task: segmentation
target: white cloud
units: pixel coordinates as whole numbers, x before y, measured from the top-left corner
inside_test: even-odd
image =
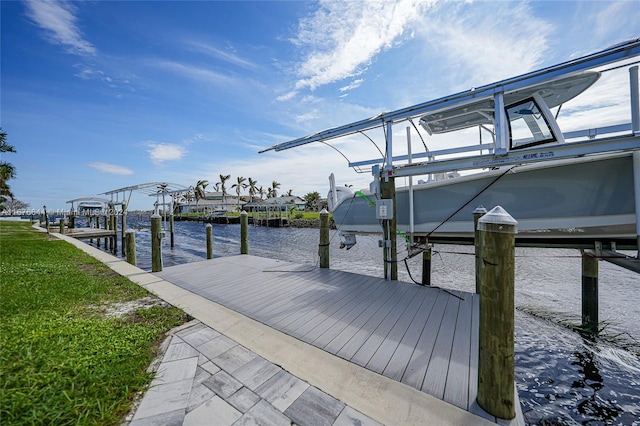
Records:
[[[299,66],[297,72],[300,78],[296,84],[296,89],[309,88],[313,90],[320,86],[359,75],[366,69],[377,54],[401,42],[401,37],[412,37],[412,31],[407,31],[411,25],[418,20],[423,10],[433,3],[415,0],[401,0],[397,2],[378,1],[374,2],[340,2],[327,0],[320,3],[320,8],[314,15],[301,20],[297,36],[292,42],[298,46],[309,51],[305,59]]]
[[[59,44],[65,46],[70,53],[81,55],[94,55],[97,53],[95,48],[91,43],[84,39],[82,34],[77,25],[76,9],[73,4],[66,2],[34,1],[26,1],[27,15],[36,25],[46,30],[49,41],[55,44]]]
[[[211,45],[200,42],[192,41],[187,41],[186,44],[193,47],[197,51],[204,53],[212,57],[246,69],[252,69],[256,68],[256,64],[242,58],[228,51],[223,50]]]
[[[358,87],[363,83],[364,79],[358,79],[356,80],[355,80],[348,85],[340,88],[339,90],[342,92],[345,92],[354,89]]]
[[[99,162],[93,162],[88,165],[95,169],[105,173],[119,175],[130,175],[134,173],[134,171],[125,167],[107,163]]]
[[[425,16],[420,32],[427,44],[428,55],[436,56],[445,61],[449,68],[448,73],[458,81],[467,84],[480,85],[521,74],[538,68],[545,59],[549,37],[553,35],[554,28],[549,22],[535,16],[528,3],[478,2],[444,9],[439,13]]]
[[[237,83],[235,78],[208,69],[187,65],[181,63],[169,61],[161,61],[156,61],[155,65],[179,74],[186,78],[213,84],[220,86],[225,86]]]
[[[169,161],[174,161],[182,159],[187,152],[187,151],[182,145],[151,142],[147,142],[149,156],[152,162],[157,165],[163,165],[164,162]]]

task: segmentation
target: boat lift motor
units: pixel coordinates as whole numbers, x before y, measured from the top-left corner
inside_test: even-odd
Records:
[[[341,240],[340,247],[338,248],[342,249],[346,247],[347,250],[351,249],[357,242],[356,240],[356,236],[355,234],[347,233],[342,233],[341,231],[340,236]]]

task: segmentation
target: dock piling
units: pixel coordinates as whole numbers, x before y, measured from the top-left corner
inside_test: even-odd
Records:
[[[161,222],[162,219],[160,215],[155,212],[151,217],[151,248],[152,272],[158,272],[162,271],[162,264],[161,241],[162,237]]]
[[[169,217],[170,235],[170,247],[173,248],[174,248],[174,216],[173,211],[172,211]]]
[[[588,254],[582,249],[582,326],[583,330],[593,333],[597,333],[598,329],[598,262],[597,258]]]
[[[121,214],[122,212],[121,225],[121,244],[122,246],[121,251],[122,255],[126,255],[127,251],[126,250],[126,241],[127,219],[127,213],[126,211],[127,205],[124,201],[122,204],[122,209]]]
[[[479,324],[478,392],[477,400],[479,405],[492,415],[504,419],[513,419],[515,415],[515,407],[514,322],[515,240],[517,222],[502,207],[498,206],[479,219],[478,226],[482,243],[482,277],[480,289]]]
[[[59,233],[61,234],[65,234],[65,218],[63,217],[62,216],[59,220]]]
[[[427,286],[431,286],[431,273],[432,251],[432,247],[425,241],[425,247],[422,253],[422,285]]]
[[[248,213],[244,210],[240,213],[241,235],[241,254],[248,254]]]
[[[213,228],[212,224],[208,223],[206,226],[206,253],[207,259],[212,259],[213,257]]]
[[[330,262],[330,252],[329,245],[330,241],[329,234],[329,212],[324,208],[319,212],[320,224],[320,237],[319,246],[320,268],[329,268]]]
[[[126,261],[133,266],[137,266],[136,244],[135,235],[135,230],[126,230],[125,234],[125,238],[126,242],[124,246],[126,249]]]
[[[396,229],[397,225],[396,212],[396,199],[395,178],[387,176],[380,179],[381,191],[381,199],[391,200],[391,212],[388,212],[389,218],[381,220],[383,224],[384,246],[383,252],[384,264],[384,273],[387,280],[397,281],[398,277],[397,262],[397,243],[396,238],[397,234]]]

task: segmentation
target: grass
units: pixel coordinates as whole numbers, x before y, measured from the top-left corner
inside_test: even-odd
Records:
[[[132,301],[148,296],[148,292],[71,245],[34,230],[26,223],[0,221],[0,424],[5,425],[40,424],[94,424],[111,425],[121,423],[136,393],[145,389],[152,377],[146,370],[156,354],[157,347],[168,330],[186,321],[186,314],[177,308],[158,306],[142,308],[120,318],[104,316],[104,307],[116,302]]]

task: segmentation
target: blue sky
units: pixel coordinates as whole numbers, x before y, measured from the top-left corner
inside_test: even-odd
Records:
[[[207,1],[177,2],[153,1],[1,2],[1,126],[19,153],[2,157],[16,166],[17,178],[9,182],[14,195],[34,208],[66,209],[66,201],[136,184],[161,181],[190,185],[201,179],[209,180],[211,189],[221,174],[254,178],[266,189],[275,180],[281,183],[280,192],[291,190],[300,196],[310,191],[327,192],[329,173],[335,172],[338,183],[364,187],[372,176],[354,173],[340,154],[322,144],[276,153],[257,154],[260,149],[311,133],[492,82],[600,50],[618,42],[639,36],[640,4],[632,1],[543,1],[521,2],[493,1],[403,1],[307,1]],[[359,140],[340,140],[335,143],[352,161],[374,158],[376,149],[361,135]],[[154,200],[146,195],[133,195],[131,208],[151,209]],[[382,131],[368,135],[382,143]]]

